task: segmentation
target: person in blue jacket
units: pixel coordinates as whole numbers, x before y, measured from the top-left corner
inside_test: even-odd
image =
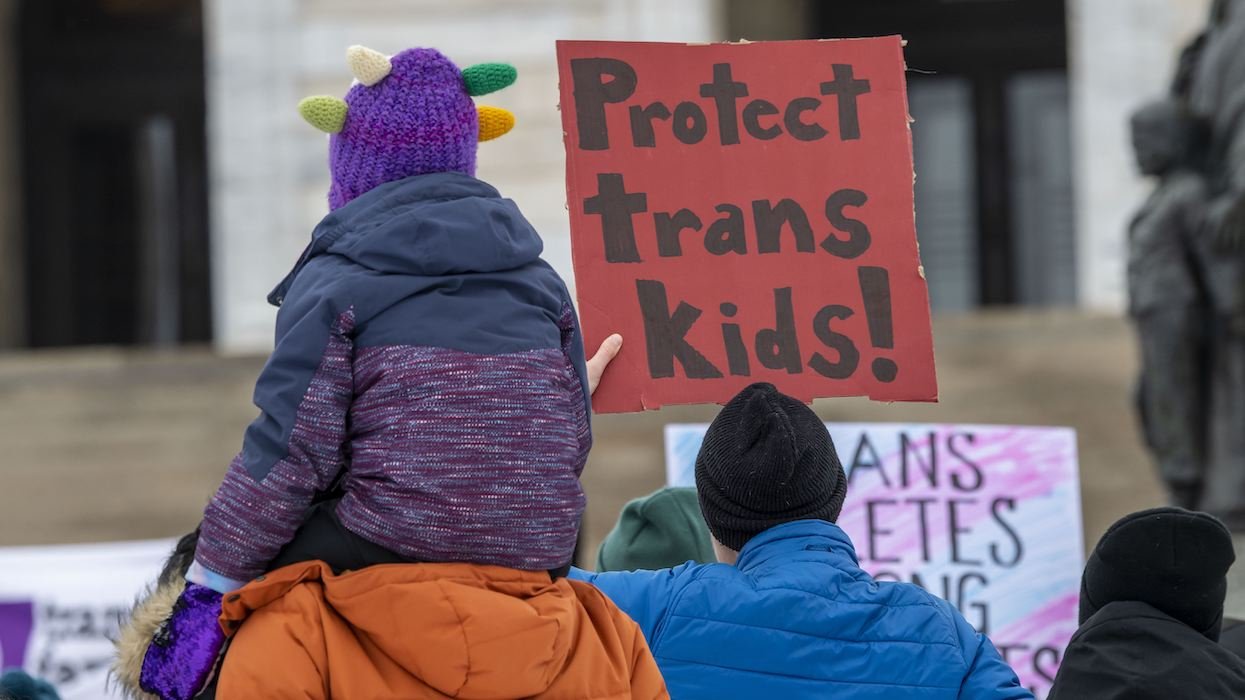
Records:
[[[850,538],[835,524],[846,495],[847,480],[827,430],[811,409],[767,384],[752,384],[731,400],[709,427],[696,462],[696,488],[719,563],[683,565],[658,571],[590,573],[573,568],[571,576],[594,584],[641,625],[673,698],[834,698],[838,700],[891,700],[898,698],[985,700],[1017,700],[1032,697],[986,637],[976,632],[952,605],[912,584],[875,581],[860,567]]]

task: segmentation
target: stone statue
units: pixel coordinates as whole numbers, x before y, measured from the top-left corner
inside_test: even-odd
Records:
[[[1138,401],[1144,433],[1173,501],[1182,507],[1195,508],[1203,490],[1204,453],[1203,408],[1207,400],[1201,378],[1205,330],[1203,300],[1193,262],[1195,238],[1202,233],[1205,192],[1202,176],[1191,167],[1190,157],[1193,122],[1181,102],[1165,100],[1143,106],[1132,118],[1132,139],[1140,172],[1158,178],[1157,186],[1130,225],[1128,271],[1129,311],[1136,324],[1141,348],[1142,368],[1138,389]]]
[[[1176,83],[1177,97],[1185,100],[1193,114],[1205,122],[1209,143],[1203,170],[1211,196],[1207,213],[1207,224],[1212,234],[1221,238],[1221,250],[1240,249],[1245,243],[1245,165],[1245,0],[1218,0],[1214,4],[1209,28],[1190,47],[1187,82],[1183,85]]]
[[[1148,105],[1134,116],[1134,139],[1141,170],[1160,179],[1155,191],[1136,218],[1130,231],[1130,305],[1141,339],[1143,362],[1140,401],[1146,435],[1175,504],[1210,512],[1224,520],[1234,531],[1245,532],[1245,0],[1214,0],[1208,28],[1181,53],[1170,101]]]

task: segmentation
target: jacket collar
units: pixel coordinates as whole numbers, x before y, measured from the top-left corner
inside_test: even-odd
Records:
[[[847,534],[835,524],[824,520],[800,520],[786,523],[771,528],[755,536],[747,542],[741,551],[736,566],[742,571],[755,570],[773,561],[787,558],[802,552],[815,552],[829,559],[829,563],[843,569],[859,569],[859,562],[853,545]]]
[[[424,202],[453,200],[474,197],[497,200],[501,196],[494,187],[473,177],[457,172],[418,175],[383,184],[355,198],[345,205],[329,213],[313,230],[312,239],[292,269],[270,293],[267,298],[270,304],[280,307],[298,274],[313,258],[326,252],[340,239],[363,223],[370,223],[378,216],[401,207]]]
[[[1078,633],[1106,623],[1118,620],[1135,620],[1151,619],[1183,626],[1214,642],[1219,642],[1223,621],[1222,608],[1218,616],[1209,628],[1200,630],[1192,627],[1185,622],[1145,602],[1120,600],[1111,602],[1101,606],[1094,606],[1094,611],[1081,623]],[[1081,606],[1092,605],[1082,596]]]

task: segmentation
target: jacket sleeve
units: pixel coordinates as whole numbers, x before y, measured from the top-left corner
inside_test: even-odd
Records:
[[[642,571],[593,573],[572,567],[570,578],[590,583],[599,589],[630,617],[638,623],[645,638],[650,640],[669,608],[671,601],[681,585],[680,579],[689,573],[694,564],[688,563],[675,568],[652,571]]]
[[[276,346],[256,384],[255,402],[262,412],[246,431],[242,451],[233,461],[222,484],[205,511],[195,562],[186,578],[225,593],[264,572],[268,564],[293,537],[316,493],[327,489],[344,466],[348,413],[353,397],[353,308],[340,309],[325,290],[316,287],[317,281],[331,279],[331,275],[314,275],[314,262],[304,270],[278,314]]]
[[[576,473],[581,474],[586,463],[592,444],[591,421],[591,396],[588,385],[586,366],[586,357],[582,334],[574,307],[571,303],[569,294],[563,286],[563,299],[559,325],[563,352],[575,374],[574,386],[570,387],[573,398],[574,419],[576,423],[579,450]]]
[[[962,700],[1033,700],[1033,694],[1021,685],[1015,673],[1005,662],[989,639],[972,628],[963,617],[953,611],[962,652],[968,665],[968,670],[962,682],[958,698]]]

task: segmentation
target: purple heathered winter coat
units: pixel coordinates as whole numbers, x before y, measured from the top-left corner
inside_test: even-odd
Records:
[[[269,300],[279,305],[275,348],[256,386],[255,401],[263,413],[246,432],[243,447],[205,513],[195,568],[207,571],[209,583],[223,589],[255,577],[295,534],[313,497],[340,477],[345,494],[337,511],[345,527],[366,539],[416,561],[489,563],[527,570],[555,569],[570,563],[585,499],[578,482],[591,442],[583,347],[571,301],[562,280],[540,257],[543,242],[514,205],[486,183],[456,172],[417,176],[379,186],[331,213],[315,230],[312,243]]]

